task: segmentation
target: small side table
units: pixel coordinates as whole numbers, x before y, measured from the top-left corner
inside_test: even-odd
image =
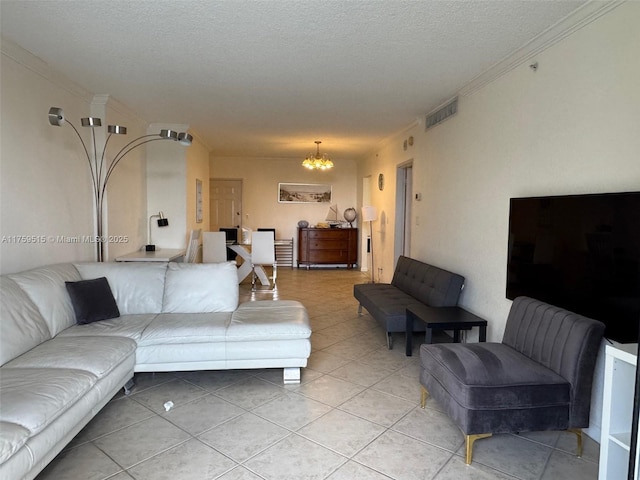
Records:
[[[433,330],[453,330],[454,334],[454,343],[460,343],[460,330],[469,330],[474,327],[479,327],[479,342],[486,342],[486,333],[487,321],[457,306],[449,307],[431,307],[424,304],[414,304],[406,307],[406,356],[412,356],[412,338],[414,321],[417,319],[425,323],[425,343],[432,343]]]

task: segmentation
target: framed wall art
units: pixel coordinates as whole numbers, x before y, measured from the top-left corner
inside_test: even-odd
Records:
[[[203,199],[202,182],[200,179],[196,179],[196,223],[203,223]]]
[[[289,183],[279,183],[278,190],[278,201],[281,203],[331,203],[332,195],[332,186],[329,184],[311,184]]]

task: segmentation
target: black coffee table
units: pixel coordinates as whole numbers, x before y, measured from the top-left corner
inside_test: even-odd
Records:
[[[432,307],[422,304],[414,304],[406,307],[406,356],[412,356],[412,337],[414,321],[418,320],[425,323],[425,343],[432,343],[433,330],[453,330],[454,334],[453,342],[460,343],[460,330],[469,330],[474,327],[479,327],[479,342],[486,342],[486,333],[487,321],[457,306],[451,307]]]

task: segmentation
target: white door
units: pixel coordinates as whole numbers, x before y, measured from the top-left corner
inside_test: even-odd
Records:
[[[211,231],[217,231],[221,228],[230,228],[234,227],[240,229],[242,220],[242,180],[226,180],[210,179],[210,225]]]
[[[396,197],[396,215],[397,221],[395,227],[395,233],[394,252],[396,261],[400,255],[411,256],[411,226],[413,191],[412,186],[412,161],[398,166],[397,172]]]

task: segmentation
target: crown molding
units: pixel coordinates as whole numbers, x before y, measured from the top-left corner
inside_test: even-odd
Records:
[[[459,91],[460,95],[468,96],[535,56],[586,26],[624,3],[624,0],[592,0],[587,3],[561,20],[521,47],[493,65],[487,70],[474,78]]]
[[[71,80],[54,69],[46,62],[14,42],[2,36],[0,44],[0,51],[6,56],[34,73],[51,82],[63,89],[87,102],[92,102],[93,94]]]
[[[411,134],[414,129],[424,123],[422,117],[417,117],[414,121],[400,129],[382,138],[371,148],[361,155],[352,158],[357,162],[364,160],[372,156],[374,156],[387,145],[406,135]]]

